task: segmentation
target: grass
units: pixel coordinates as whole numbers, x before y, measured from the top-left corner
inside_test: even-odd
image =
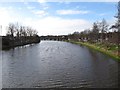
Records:
[[[108,44],[96,43],[92,44],[88,42],[84,42],[74,41],[66,41],[74,44],[76,44],[86,46],[90,48],[103,53],[118,61],[120,61],[120,55],[118,55],[118,49],[120,49],[118,45]]]

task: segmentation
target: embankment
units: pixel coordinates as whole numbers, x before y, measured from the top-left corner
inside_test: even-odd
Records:
[[[114,50],[108,50],[108,49],[106,49],[105,47],[100,47],[99,45],[91,44],[87,42],[79,42],[79,41],[66,41],[74,44],[83,45],[83,46],[87,46],[87,47],[98,51],[101,52],[115,59],[115,60],[120,61],[120,53],[119,50],[117,50],[117,52],[114,52]],[[119,49],[119,48],[118,49]]]
[[[40,37],[38,36],[33,36],[19,37],[20,38],[16,37],[12,37],[14,38],[6,36],[2,36],[0,37],[2,41],[2,47],[0,49],[5,50],[3,49],[8,49],[13,48],[19,46],[27,45],[28,44],[39,43],[40,41]]]

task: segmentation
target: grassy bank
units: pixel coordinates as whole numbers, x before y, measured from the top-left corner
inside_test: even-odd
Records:
[[[118,49],[120,49],[116,46],[110,45],[112,46],[107,46],[103,44],[99,43],[91,44],[87,42],[83,42],[73,41],[66,41],[74,44],[82,45],[86,46],[92,49],[96,50],[105,54],[109,56],[118,61],[120,61],[120,56],[118,54]]]

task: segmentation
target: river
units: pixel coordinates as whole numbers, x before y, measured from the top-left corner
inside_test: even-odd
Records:
[[[0,54],[2,54],[2,87],[5,88],[52,88],[56,87],[65,88],[79,88],[84,87],[93,88],[103,88],[105,87],[114,88],[118,87],[118,62],[117,62],[111,58],[99,52],[89,49],[85,46],[81,46],[65,42],[59,41],[41,41],[39,44],[27,45],[4,51],[0,51]]]

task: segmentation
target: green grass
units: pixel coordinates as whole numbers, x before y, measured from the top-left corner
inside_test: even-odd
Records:
[[[109,45],[111,44],[108,45],[99,43],[91,44],[87,42],[83,42],[73,41],[66,41],[74,44],[76,44],[86,46],[90,48],[103,53],[118,61],[120,61],[120,56],[117,56],[119,55],[115,53],[118,51],[118,46],[116,45],[111,45],[113,44]]]

